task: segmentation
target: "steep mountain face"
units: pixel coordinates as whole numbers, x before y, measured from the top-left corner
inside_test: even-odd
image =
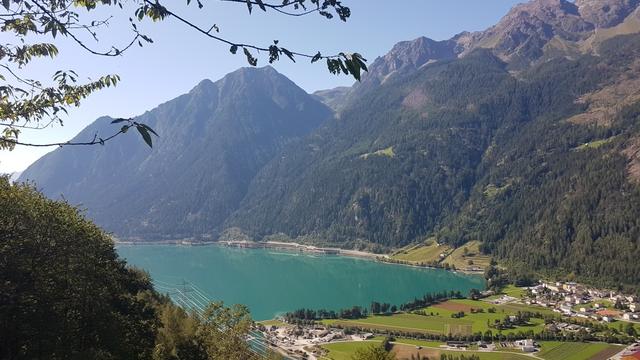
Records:
[[[464,33],[454,38],[463,49],[461,56],[477,48],[491,48],[495,54],[508,63],[511,69],[521,70],[533,64],[545,61],[552,57],[565,56],[573,57],[594,51],[594,40],[602,40],[604,34],[606,38],[624,33],[640,31],[636,23],[627,23],[625,27],[610,31],[610,29],[621,25],[638,7],[638,0],[580,0],[573,2],[565,0],[536,0],[516,6],[496,25],[482,32]]]
[[[427,64],[409,75],[394,77],[346,106],[338,121],[332,121],[300,143],[292,144],[283,154],[265,166],[255,178],[239,210],[227,222],[227,226],[242,228],[257,239],[273,234],[344,246],[367,246],[371,249],[395,248],[432,236],[456,246],[473,239],[483,241],[483,250],[515,266],[567,274],[603,284],[637,286],[640,281],[640,242],[640,188],[638,184],[638,153],[640,134],[640,68],[636,60],[640,54],[640,34],[613,37],[597,46],[597,54],[583,54],[573,59],[559,57],[513,74],[509,66],[489,49],[478,49],[461,58]]]
[[[87,208],[89,216],[110,231],[123,238],[142,238],[148,240],[209,237],[217,231],[222,221],[238,206],[254,174],[288,143],[309,133],[330,116],[331,111],[270,67],[259,69],[241,69],[214,83],[206,79],[191,91],[140,116],[135,120],[148,124],[160,134],[151,150],[136,136],[127,134],[102,147],[84,148],[61,148],[47,155],[28,168],[21,176],[21,180],[32,180],[48,195],[54,197],[63,196],[72,203]],[[76,140],[91,138],[96,133],[103,135],[114,131],[109,118],[101,118],[80,133]]]
[[[340,120],[331,122],[301,143],[294,144],[285,151],[286,156],[276,159],[263,169],[253,182],[240,210],[226,224],[246,229],[257,237],[280,232],[294,237],[315,234],[318,239],[340,244],[367,241],[390,247],[401,245],[433,229],[437,223],[461,206],[475,178],[474,169],[480,161],[496,119],[477,109],[469,110],[469,102],[480,104],[494,101],[482,86],[512,81],[503,63],[484,50],[458,61],[434,63],[408,79],[400,76],[386,82],[367,96],[358,99],[342,112]]]
[[[238,236],[260,240],[274,235],[315,243],[386,251],[432,237],[455,246],[471,240],[482,242],[482,250],[513,268],[551,272],[605,284],[638,287],[640,279],[640,166],[640,26],[638,0],[538,0],[517,6],[496,25],[482,32],[462,33],[444,42],[425,38],[399,43],[386,55],[373,61],[362,81],[354,86],[307,94],[270,69],[239,71],[216,83],[204,82],[191,92],[139,117],[163,135],[151,152],[135,136],[125,137],[103,148],[77,150],[63,148],[43,158],[21,176],[33,179],[51,196],[62,194],[74,203],[82,203],[96,221],[121,236],[147,239],[197,237]],[[109,130],[109,119],[101,119],[78,136],[83,139]],[[337,112],[334,118],[320,100]]]
[[[540,0],[519,5],[512,9],[498,24],[483,32],[472,35],[471,49],[480,47],[491,48],[503,59],[517,66],[526,65],[529,61],[536,60],[543,56],[545,45],[555,38],[561,41],[577,42],[584,39],[594,30],[595,26],[581,17],[578,8],[575,4],[565,0]]]
[[[559,57],[575,58],[595,51],[602,42],[616,36],[640,32],[640,0],[578,0],[574,2],[566,0],[536,0],[517,5],[495,25],[483,31],[473,32],[463,32],[448,40],[437,41],[424,37],[398,43],[385,55],[374,60],[369,67],[369,72],[364,75],[362,82],[356,84],[348,90],[342,88],[321,91],[319,99],[339,113],[346,105],[395,76],[406,76],[416,71],[422,66],[438,61],[461,58],[479,49],[488,49],[507,64],[510,71],[522,71],[531,66]]]
[[[420,37],[414,40],[398,42],[385,56],[376,58],[368,67],[368,72],[363,75],[362,81],[355,84],[349,88],[342,87],[319,91],[314,94],[323,102],[339,114],[348,104],[359,97],[364,96],[391,78],[405,76],[414,72],[424,65],[435,61],[455,58],[460,50],[455,40],[437,41],[424,37]]]
[[[445,59],[450,59],[455,57],[456,44],[453,40],[441,41],[435,41],[425,37],[421,37],[410,41],[403,41],[398,43],[385,55],[374,60],[369,68],[369,70],[361,83],[355,85],[355,89],[372,89],[384,82],[394,75],[400,75],[416,70],[428,62]]]
[[[640,1],[636,0],[611,0],[607,1],[597,0],[576,0],[575,3],[582,18],[593,24],[598,28],[606,28],[615,26],[621,23],[637,7]]]
[[[351,87],[338,87],[333,89],[321,90],[317,91],[313,93],[313,96],[336,112],[341,111],[345,104],[345,100],[351,91]]]

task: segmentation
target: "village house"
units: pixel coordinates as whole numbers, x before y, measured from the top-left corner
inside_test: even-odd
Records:
[[[516,346],[519,346],[523,352],[535,352],[536,350],[535,344],[533,340],[531,339],[527,339],[525,340],[519,340],[515,342]]]
[[[573,312],[572,308],[570,304],[564,304],[560,306],[560,311],[566,314],[571,314]]]

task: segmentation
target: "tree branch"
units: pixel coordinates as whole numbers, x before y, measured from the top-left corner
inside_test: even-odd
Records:
[[[91,141],[83,142],[71,142],[71,141],[55,143],[42,144],[26,143],[21,142],[16,140],[4,138],[0,138],[0,143],[4,142],[16,145],[35,147],[44,147],[61,146],[59,147],[68,146],[78,146],[99,145],[97,144],[103,145],[108,141],[126,132],[126,130],[121,130],[114,134],[104,139],[99,138],[96,133]]]
[[[46,14],[51,17],[53,21],[57,24],[61,26],[61,28],[65,29],[64,34],[70,36],[77,44],[90,53],[95,55],[112,57],[119,56],[135,44],[135,43],[141,36],[141,34],[134,30],[136,34],[135,36],[128,45],[121,49],[119,49],[114,47],[111,49],[115,49],[115,53],[110,50],[107,52],[102,52],[94,50],[87,46],[70,31],[68,25],[62,24],[57,18],[54,14],[53,14],[36,0],[32,0],[35,5],[39,8]]]
[[[158,2],[153,2],[149,0],[143,0],[147,4],[156,7],[160,6],[165,13],[173,17],[187,26],[208,37],[231,46],[242,48],[253,49],[253,50],[269,52],[269,47],[262,47],[244,43],[234,42],[212,34],[208,31],[194,24],[188,20],[178,15],[165,7]],[[341,55],[320,56],[318,58],[316,54],[309,54],[291,51],[290,54],[311,59],[316,58],[317,60],[322,59],[337,58]],[[221,1],[242,2],[238,0],[223,0]]]

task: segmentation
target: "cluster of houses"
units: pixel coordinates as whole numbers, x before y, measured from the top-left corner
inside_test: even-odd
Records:
[[[555,311],[564,315],[592,319],[605,322],[611,322],[615,320],[640,321],[640,304],[637,296],[624,295],[614,291],[594,289],[574,282],[541,282],[539,285],[529,288],[531,294],[526,300],[526,304],[534,304],[551,308]]]
[[[343,330],[334,329],[321,326],[270,326],[261,330],[262,334],[271,346],[283,350],[289,354],[300,356],[309,359],[315,359],[322,356],[324,350],[317,346],[338,341],[360,341],[369,340],[375,337],[373,333],[346,334]]]

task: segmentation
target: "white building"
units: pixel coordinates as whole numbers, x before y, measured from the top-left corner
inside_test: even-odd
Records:
[[[527,339],[525,340],[519,340],[515,342],[516,346],[520,346],[523,352],[535,352],[536,350],[535,344],[533,340],[531,339]]]

